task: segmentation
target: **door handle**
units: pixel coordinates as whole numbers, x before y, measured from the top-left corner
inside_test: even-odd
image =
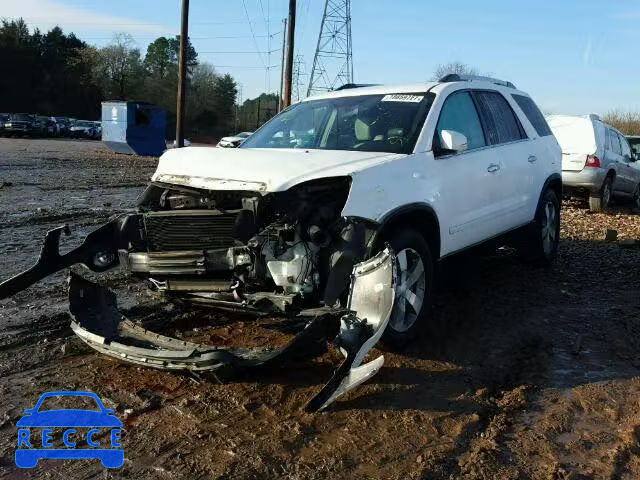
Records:
[[[499,164],[490,164],[487,169],[487,172],[492,173],[498,172],[497,171],[501,168]]]
[[[537,161],[537,157],[534,155],[530,155],[528,158],[528,162],[531,163],[535,163]]]

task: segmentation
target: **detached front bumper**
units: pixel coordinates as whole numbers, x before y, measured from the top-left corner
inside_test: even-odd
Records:
[[[363,365],[363,360],[372,347],[377,343],[387,326],[394,304],[396,284],[395,256],[388,248],[371,259],[356,265],[353,270],[347,309],[319,309],[314,312],[303,329],[283,348],[254,349],[238,347],[219,347],[188,342],[160,335],[130,321],[118,311],[115,294],[72,273],[70,282],[69,297],[73,331],[88,345],[106,355],[138,365],[175,371],[224,372],[280,366],[287,362],[311,358],[326,350],[326,342],[332,337],[345,358],[330,380],[305,408],[309,411],[322,410],[343,394],[359,385],[377,373],[384,363],[383,356]]]
[[[343,309],[323,308],[305,312],[308,319],[306,326],[286,347],[278,349],[258,349],[221,347],[192,343],[160,335],[130,321],[118,311],[116,298],[114,293],[75,274],[71,274],[69,290],[70,312],[73,318],[72,329],[88,345],[106,355],[138,365],[177,371],[207,371],[214,372],[264,368],[277,366],[289,361],[313,357],[325,348],[328,340],[333,339],[345,358],[326,385],[306,406],[307,411],[322,410],[343,394],[359,385],[377,373],[384,363],[382,355],[369,363],[362,363],[368,352],[379,340],[387,327],[394,303],[397,282],[395,254],[388,248],[374,257],[353,266],[347,306]],[[10,296],[51,274],[80,262],[95,271],[103,271],[118,265],[119,259],[118,252],[126,249],[131,243],[141,239],[138,219],[133,215],[113,220],[89,234],[81,246],[64,255],[59,254],[60,235],[70,233],[67,227],[57,228],[47,233],[39,259],[33,267],[0,284],[0,299]],[[191,300],[213,301],[223,306],[250,309],[246,299],[238,298],[233,291],[229,300],[221,300],[209,288],[200,294],[189,287]],[[161,268],[162,259],[151,255],[137,262],[147,268]],[[194,259],[186,258],[188,264]],[[253,299],[259,301],[257,293]]]

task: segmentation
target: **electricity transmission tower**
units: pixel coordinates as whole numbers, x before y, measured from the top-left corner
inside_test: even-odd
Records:
[[[329,91],[348,83],[353,83],[352,41],[350,0],[326,0],[323,16],[308,89],[307,96],[317,93]]]
[[[295,102],[297,102],[304,98],[304,93],[303,91],[305,82],[303,78],[307,76],[305,69],[305,64],[304,59],[302,55],[298,54],[295,58],[294,64],[293,75],[293,98]]]

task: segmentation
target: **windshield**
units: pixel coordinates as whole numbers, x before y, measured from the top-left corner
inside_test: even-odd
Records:
[[[385,94],[343,97],[306,101],[293,106],[275,117],[245,141],[240,148],[288,148],[366,151],[396,153],[411,153],[435,95],[430,93]]]

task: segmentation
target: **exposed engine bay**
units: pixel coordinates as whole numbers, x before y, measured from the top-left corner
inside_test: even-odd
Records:
[[[119,249],[120,263],[134,275],[146,278],[159,290],[188,300],[230,308],[247,308],[259,311],[296,311],[312,305],[334,306],[340,299],[344,302],[350,274],[355,263],[364,258],[367,230],[363,224],[345,219],[340,215],[349,191],[349,178],[338,177],[299,185],[287,191],[265,194],[243,191],[209,191],[154,183],[150,185],[140,200],[140,213],[135,219],[137,232],[125,249]]]
[[[70,233],[67,226],[48,231],[38,260],[33,267],[0,284],[0,299],[13,295],[53,273],[76,264],[82,264],[96,272],[103,272],[120,264],[132,275],[149,281],[153,288],[173,299],[209,305],[217,308],[295,315],[305,320],[305,326],[283,349],[266,348],[221,347],[191,343],[157,334],[125,318],[118,310],[115,294],[75,274],[70,275],[69,297],[73,331],[88,345],[106,355],[135,364],[175,371],[196,372],[216,372],[268,367],[320,355],[332,339],[345,358],[327,384],[306,406],[307,411],[322,410],[340,396],[373,376],[383,366],[383,356],[364,364],[365,356],[382,336],[389,322],[396,295],[396,257],[388,246],[376,255],[369,255],[376,231],[366,220],[341,217],[349,191],[349,177],[334,177],[300,184],[284,192],[261,193],[248,191],[210,191],[153,182],[141,196],[138,213],[119,217],[91,232],[79,247],[63,255],[59,253],[60,236]]]

